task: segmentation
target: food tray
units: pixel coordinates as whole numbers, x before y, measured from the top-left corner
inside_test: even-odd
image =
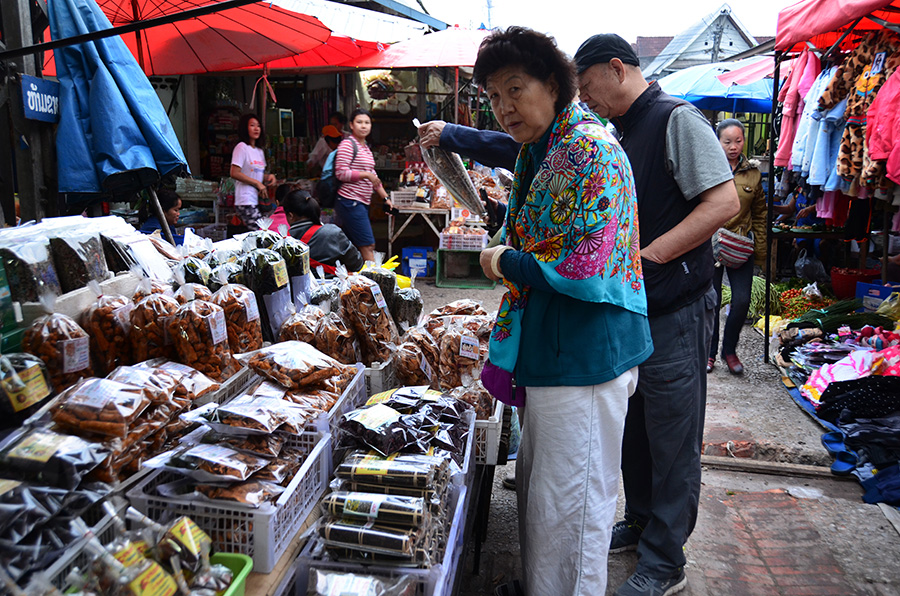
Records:
[[[320,543],[317,536],[313,536],[304,547],[296,562],[295,584],[296,590],[293,596],[306,596],[307,592],[309,572],[311,567],[342,572],[363,574],[387,578],[403,575],[410,575],[415,578],[417,585],[416,596],[451,596],[462,552],[466,510],[468,503],[468,490],[466,486],[458,485],[451,488],[451,502],[455,504],[443,562],[426,569],[357,564],[346,562],[323,561],[314,557],[313,552]]]
[[[373,362],[371,367],[365,367],[365,384],[367,397],[386,391],[397,388],[396,371],[393,356],[385,362]]]
[[[246,580],[253,568],[253,562],[251,558],[243,554],[223,553],[213,553],[210,558],[212,564],[219,564],[224,566],[231,570],[232,574],[232,583],[221,596],[245,596]]]
[[[205,404],[214,402],[220,405],[227,403],[248,389],[251,384],[259,378],[248,366],[242,366],[239,371],[234,374],[222,384],[218,390],[209,393],[197,399],[192,403],[192,407],[198,407]]]
[[[486,234],[451,234],[441,233],[439,236],[439,248],[447,250],[482,250],[486,248],[490,237]]]
[[[415,204],[416,198],[417,188],[405,189],[391,191],[390,200],[395,208],[405,208]]]
[[[496,400],[495,410],[490,418],[476,421],[475,426],[475,439],[474,456],[475,464],[480,465],[496,465],[498,457],[500,438],[502,426],[504,406],[503,402]]]
[[[269,573],[289,546],[309,514],[316,506],[328,483],[331,449],[331,434],[306,431],[299,436],[289,436],[285,446],[298,449],[308,454],[301,468],[274,505],[270,503],[257,508],[232,503],[161,497],[155,494],[156,486],[182,478],[177,474],[161,470],[150,475],[127,493],[128,499],[135,508],[157,522],[165,522],[179,515],[187,515],[209,534],[216,551],[246,554],[252,558],[255,570],[262,573]]]

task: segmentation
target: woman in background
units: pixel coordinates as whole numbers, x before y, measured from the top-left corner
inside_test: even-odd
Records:
[[[265,173],[266,163],[264,151],[265,138],[260,119],[254,114],[245,114],[241,119],[238,126],[238,134],[240,141],[234,149],[231,164],[230,176],[235,182],[235,206],[239,217],[244,225],[251,230],[259,229],[257,222],[261,216],[259,209],[259,194],[267,191],[266,187],[275,184],[275,175]]]
[[[307,191],[295,190],[287,194],[282,202],[287,220],[290,224],[290,235],[308,245],[310,249],[310,265],[314,271],[318,265],[322,265],[325,272],[330,275],[334,275],[338,260],[351,272],[360,270],[364,263],[359,251],[353,245],[341,229],[333,224],[322,225],[320,221],[321,210],[317,201]]]
[[[177,245],[181,245],[184,240],[184,235],[175,235],[175,227],[178,222],[180,210],[182,206],[182,201],[175,191],[167,189],[159,189],[157,192],[157,197],[165,219],[173,235],[173,239]],[[156,215],[150,215],[143,223],[140,232],[147,234],[151,234],[157,230],[162,230],[161,223]]]
[[[343,140],[337,148],[334,163],[336,177],[341,182],[335,207],[335,213],[342,228],[351,241],[358,249],[365,261],[374,261],[375,241],[369,218],[369,208],[373,191],[384,200],[386,205],[390,206],[387,193],[375,170],[374,157],[366,141],[372,129],[371,115],[366,109],[358,108],[349,115],[351,135]]]
[[[713,283],[718,295],[718,304],[721,308],[722,282],[726,268],[731,289],[731,300],[729,313],[726,320],[722,342],[722,356],[731,374],[742,374],[743,367],[735,352],[741,330],[749,312],[754,265],[764,266],[766,256],[766,229],[767,207],[759,169],[743,155],[745,140],[743,123],[735,119],[727,119],[718,124],[716,132],[733,172],[740,203],[740,212],[722,227],[743,236],[748,236],[752,230],[754,237],[754,252],[752,257],[739,267],[733,268],[718,264],[714,273]],[[708,373],[713,370],[718,349],[720,317],[716,312],[707,368]]]

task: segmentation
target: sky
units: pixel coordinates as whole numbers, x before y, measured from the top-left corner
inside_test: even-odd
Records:
[[[492,7],[490,14],[490,25],[494,27],[522,25],[547,33],[555,37],[560,48],[571,56],[582,42],[595,33],[616,33],[633,44],[638,36],[673,36],[686,29],[722,6],[723,0],[695,0],[688,2],[669,0],[490,0]],[[794,4],[796,0],[731,0],[727,3],[732,9],[732,14],[755,36],[775,36],[778,12],[785,7]],[[487,0],[422,0],[431,15],[448,23],[472,28],[489,24],[488,17]]]

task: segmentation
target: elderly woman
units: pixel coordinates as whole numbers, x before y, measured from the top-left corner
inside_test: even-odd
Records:
[[[518,156],[504,231],[504,244],[481,252],[481,267],[490,279],[502,279],[506,289],[491,338],[488,368],[504,370],[519,387],[525,387],[526,403],[516,472],[525,591],[529,596],[593,596],[605,593],[608,549],[616,502],[623,429],[628,399],[637,384],[637,368],[652,352],[640,260],[636,201],[631,168],[624,152],[596,115],[573,102],[576,86],[574,67],[552,38],[525,28],[514,27],[491,34],[481,44],[473,76],[485,90],[500,126],[523,146]],[[499,594],[515,594],[516,588],[506,585],[497,590]]]

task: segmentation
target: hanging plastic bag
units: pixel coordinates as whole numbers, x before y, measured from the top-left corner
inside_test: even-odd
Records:
[[[90,336],[90,345],[95,375],[104,376],[120,365],[131,364],[131,349],[129,334],[131,326],[130,318],[134,305],[127,297],[119,295],[104,295],[96,282],[92,281],[87,286],[98,298],[84,313],[82,319],[83,327]]]
[[[275,342],[283,324],[295,311],[290,289],[290,283],[286,263],[278,253],[267,249],[254,249],[243,258],[243,274],[246,284],[255,293],[263,324],[263,336],[266,341]]]
[[[809,300],[817,300],[819,301],[823,300],[823,296],[817,285],[817,282],[813,281],[813,282],[809,284],[803,288],[802,293],[803,297]]]
[[[824,266],[820,260],[813,255],[809,254],[807,250],[802,248],[795,263],[795,272],[798,277],[812,281],[816,281],[825,282],[830,280],[825,271]]]
[[[55,391],[61,391],[71,386],[82,378],[93,376],[93,371],[90,358],[90,340],[88,334],[72,319],[65,315],[53,312],[55,308],[55,297],[46,295],[41,298],[41,303],[46,312],[51,313],[40,317],[25,331],[22,341],[23,351],[36,355],[44,361],[50,374],[52,384]]]

